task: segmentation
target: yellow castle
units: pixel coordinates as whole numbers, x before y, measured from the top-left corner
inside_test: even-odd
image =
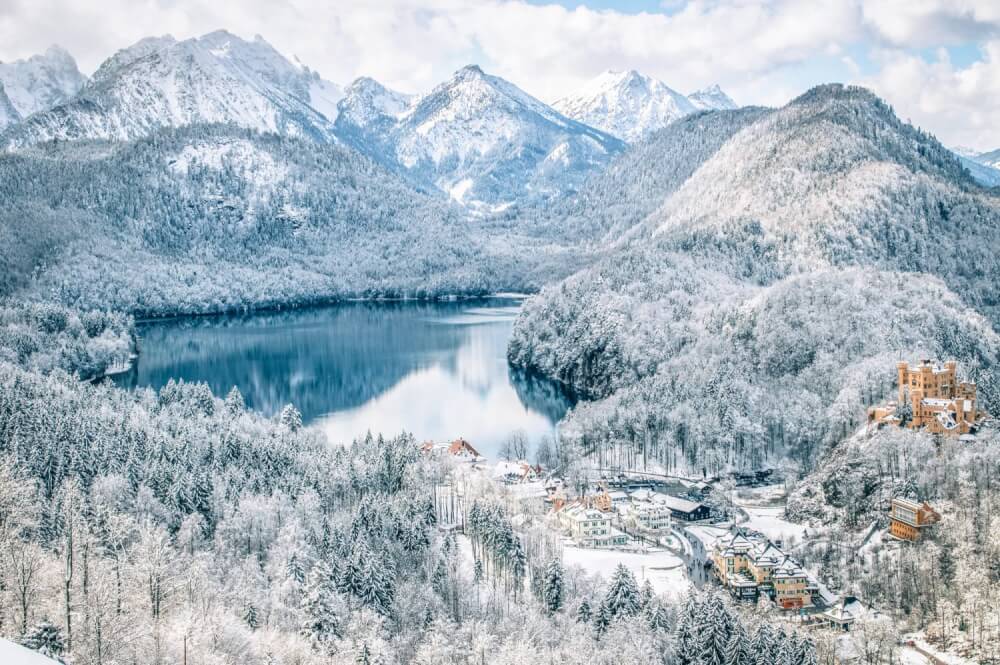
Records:
[[[967,434],[975,430],[979,421],[985,414],[977,410],[976,384],[968,381],[959,381],[957,377],[957,362],[953,360],[941,364],[930,360],[923,360],[915,366],[903,361],[897,364],[898,376],[898,400],[882,406],[868,408],[868,422],[871,427],[888,424],[916,429],[924,428],[929,432],[950,435]],[[909,418],[905,412],[909,406]]]

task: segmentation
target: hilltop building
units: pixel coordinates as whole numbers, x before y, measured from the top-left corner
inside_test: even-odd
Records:
[[[715,574],[719,581],[736,599],[753,600],[763,594],[769,597],[782,609],[794,609],[813,606],[813,595],[818,594],[818,586],[812,581],[799,563],[766,538],[759,534],[747,535],[735,529],[731,534],[717,540],[714,545],[711,557]]]
[[[937,523],[940,519],[940,515],[926,502],[920,503],[902,498],[895,498],[891,501],[889,534],[897,538],[914,542],[920,539],[922,530],[926,527]]]
[[[953,360],[940,364],[930,360],[922,360],[919,364],[911,366],[908,362],[898,362],[898,396],[896,401],[884,405],[868,408],[868,426],[892,425],[925,430],[932,433],[948,435],[965,435],[974,431],[985,414],[978,410],[976,384],[968,381],[959,381],[957,377],[957,362]]]

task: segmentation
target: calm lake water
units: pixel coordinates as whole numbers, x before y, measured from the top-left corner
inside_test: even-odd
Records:
[[[511,431],[524,430],[532,444],[545,435],[554,435],[554,426],[570,406],[570,398],[553,383],[510,370],[504,354],[519,303],[516,299],[494,298],[459,302],[353,303],[287,312],[172,319],[139,324],[140,355],[131,372],[115,378],[120,385],[161,387],[171,379],[207,383],[217,395],[224,396],[235,384],[243,394],[248,406],[271,417],[291,402],[302,412],[304,420],[324,429],[332,442],[347,442],[370,431],[394,435],[406,430],[421,440],[449,440],[462,435],[484,454],[493,458]]]

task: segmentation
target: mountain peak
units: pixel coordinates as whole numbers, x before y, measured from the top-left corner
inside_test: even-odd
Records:
[[[699,110],[731,110],[739,107],[721,88],[718,84],[712,84],[704,88],[691,93],[688,98],[695,107]]]
[[[602,130],[629,142],[635,142],[652,132],[696,110],[688,99],[659,80],[633,69],[625,70],[608,70],[591,80],[575,93],[557,101],[552,106],[569,117]]]
[[[56,45],[52,45],[42,54],[32,56],[26,59],[0,65],[0,84],[5,89],[6,99],[5,105],[14,108],[20,118],[25,118],[33,114],[53,107],[73,97],[82,87],[86,79],[80,72],[74,59],[66,50]],[[5,113],[10,123],[9,107]]]

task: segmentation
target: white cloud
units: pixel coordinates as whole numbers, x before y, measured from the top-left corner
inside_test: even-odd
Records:
[[[899,115],[936,134],[948,146],[968,146],[985,150],[1000,148],[1000,40],[994,40],[983,46],[983,58],[965,67],[957,66],[949,60],[946,52],[940,52],[933,62],[899,51],[885,51],[879,55],[880,68],[879,73],[863,82],[894,105]]]
[[[247,0],[243,1],[171,0],[80,2],[73,0],[3,0],[0,4],[0,58],[7,59],[38,53],[54,41],[71,50],[86,71],[93,71],[105,57],[147,35],[170,33],[182,39],[223,27],[247,38],[259,33],[284,53],[296,56],[328,78],[342,84],[366,74],[407,92],[423,92],[466,63],[475,62],[546,100],[558,98],[606,68],[636,68],[660,78],[684,93],[717,81],[741,103],[781,104],[807,86],[834,78],[856,78],[856,61],[845,54],[850,46],[886,50],[878,62],[884,70],[868,79],[899,108],[948,140],[954,118],[977,112],[967,83],[995,70],[995,58],[961,70],[939,62],[928,64],[898,49],[996,40],[1000,26],[1000,3],[995,0],[698,0],[671,2],[667,13],[628,14],[615,11],[532,4],[519,0],[342,0]],[[940,123],[930,110],[947,100],[909,83],[911,75],[923,67],[948,89],[961,90],[955,101],[947,123]],[[986,120],[961,133],[978,146],[995,140]]]

